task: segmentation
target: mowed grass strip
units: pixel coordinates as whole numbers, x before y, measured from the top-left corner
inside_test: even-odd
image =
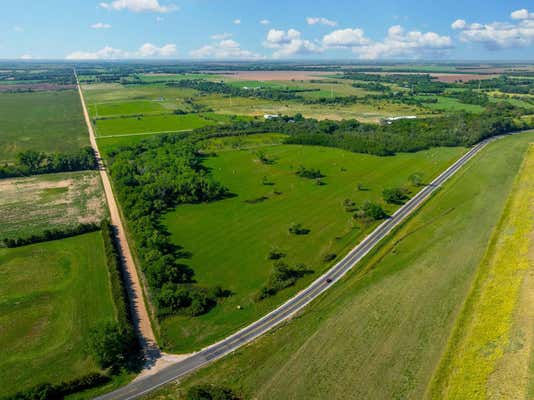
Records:
[[[193,318],[178,316],[167,318],[161,322],[163,345],[172,352],[190,351],[214,342],[267,312],[310,282],[332,262],[324,262],[325,257],[330,254],[341,256],[358,243],[375,224],[361,224],[353,218],[353,214],[344,210],[344,199],[351,199],[360,205],[369,200],[382,203],[382,189],[389,187],[407,186],[414,192],[419,189],[410,186],[409,176],[416,172],[422,173],[426,182],[443,170],[464,152],[464,148],[437,148],[422,152],[385,157],[357,154],[333,148],[289,145],[259,147],[273,163],[263,165],[256,154],[258,148],[243,150],[220,149],[217,157],[207,159],[205,164],[211,171],[216,180],[227,186],[235,197],[207,204],[181,205],[162,220],[172,235],[172,240],[192,253],[191,259],[186,261],[195,271],[195,277],[200,285],[213,286],[220,285],[234,294],[205,315]],[[261,302],[254,302],[254,295],[266,284],[273,268],[268,256],[270,251],[276,249],[286,254],[284,261],[292,266],[302,263],[315,272],[299,280],[295,286]],[[298,177],[296,173],[300,165],[320,170],[325,176],[320,186],[313,180]],[[288,232],[291,224],[300,224],[311,232],[306,235],[294,235]],[[220,140],[210,141],[210,146],[225,143]],[[259,135],[246,139],[254,146],[250,140],[263,137]],[[385,205],[391,213],[396,206]],[[230,144],[231,138],[224,138]]]
[[[114,320],[115,312],[112,300],[101,233],[95,232],[75,237],[10,249],[0,249],[0,346],[2,353],[0,360],[0,395],[5,396],[43,382],[55,383],[76,378],[99,369],[85,347],[90,329],[102,322]]]
[[[385,399],[422,398],[446,344],[452,328],[490,241],[492,231],[498,222],[529,142],[534,140],[534,133],[508,137],[491,144],[478,155],[381,246],[338,284],[291,321],[240,350],[182,380],[180,386],[172,385],[147,397],[151,399],[183,399],[188,387],[201,383],[219,384],[232,388],[243,398],[271,399]]]
[[[532,290],[532,283],[525,282],[534,270],[533,256],[528,252],[534,245],[534,147],[531,145],[500,224],[496,230],[489,250],[481,265],[471,294],[459,319],[446,354],[437,373],[430,397],[436,399],[463,398],[468,399],[505,398],[513,399],[526,398],[529,379],[529,360],[534,338],[534,315],[531,311],[534,307],[533,297],[527,293],[522,302],[520,298],[523,285],[529,285]]]
[[[13,162],[19,152],[30,149],[38,151],[51,152],[73,152],[84,146],[89,145],[87,130],[83,121],[81,105],[77,91],[73,90],[62,90],[25,93],[0,93],[0,162]]]

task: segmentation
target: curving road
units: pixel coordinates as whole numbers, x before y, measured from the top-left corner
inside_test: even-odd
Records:
[[[490,142],[507,135],[503,135],[482,141],[473,147],[433,181],[400,208],[388,219],[380,225],[340,261],[306,288],[273,311],[241,330],[221,341],[193,354],[187,358],[163,369],[150,376],[140,378],[121,388],[96,398],[100,400],[115,399],[119,400],[136,399],[149,392],[232,352],[255,339],[289,318],[327,290],[339,280],[379,243],[386,236],[408,216],[414,212],[424,201]]]

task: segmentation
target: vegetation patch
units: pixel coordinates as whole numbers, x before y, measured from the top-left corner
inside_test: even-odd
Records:
[[[365,236],[378,222],[371,218],[352,218],[357,210],[347,213],[343,205],[344,198],[352,198],[359,208],[368,201],[376,203],[387,215],[395,210],[398,205],[382,203],[382,190],[387,187],[410,186],[409,175],[422,171],[430,178],[435,176],[464,152],[464,148],[437,148],[417,153],[401,154],[386,158],[352,153],[337,149],[311,146],[279,145],[263,147],[266,157],[277,160],[274,164],[259,163],[254,150],[234,150],[222,151],[215,157],[202,158],[203,164],[216,182],[223,184],[233,196],[214,201],[182,204],[163,215],[162,223],[171,234],[170,242],[190,252],[190,258],[182,260],[194,270],[197,284],[204,287],[222,286],[233,294],[219,301],[218,305],[199,318],[189,318],[185,315],[169,315],[161,321],[162,342],[170,351],[181,352],[191,351],[218,340],[269,311],[309,283],[331,264],[322,260],[325,253],[343,254]],[[254,301],[258,292],[269,281],[273,266],[267,255],[275,248],[286,254],[283,260],[290,268],[302,263],[315,273],[302,276],[294,284],[259,302]],[[294,174],[300,165],[319,170],[328,177],[328,185],[318,186]],[[291,223],[301,223],[301,228],[310,229],[307,235],[290,234]],[[270,199],[254,204],[245,203],[246,199],[256,199],[263,196]],[[275,184],[269,187],[263,184],[264,175]],[[360,182],[367,190],[358,190],[356,182]]]
[[[10,249],[0,249],[0,324],[3,328],[0,337],[0,348],[9,349],[0,360],[0,395],[8,396],[17,391],[47,382],[53,385],[82,377],[91,372],[102,372],[95,359],[87,353],[86,348],[90,330],[102,323],[115,321],[116,313],[112,298],[102,240],[100,231],[83,235]]]
[[[230,388],[244,398],[270,399],[351,398],[423,398],[463,304],[491,238],[491,232],[498,222],[529,142],[533,140],[533,133],[510,137],[491,144],[453,178],[375,252],[367,257],[356,270],[346,276],[343,281],[311,304],[301,315],[238,351],[182,380],[180,386],[170,385],[148,397],[152,399],[182,399],[181,393],[195,385],[209,383]],[[377,191],[375,182],[370,188]]]
[[[21,93],[0,93],[0,163],[11,162],[15,161],[17,153],[27,150],[32,150],[50,153],[58,152],[65,153],[72,153],[89,144],[88,134],[83,120],[80,100],[76,90],[64,90],[62,91],[52,91]]]
[[[486,399],[505,393],[512,398],[527,398],[529,378],[528,373],[532,334],[532,326],[523,328],[520,332],[512,332],[519,327],[514,325],[514,320],[522,317],[518,312],[526,313],[526,309],[518,310],[522,284],[532,267],[529,251],[531,247],[534,227],[534,148],[531,146],[525,158],[521,173],[515,183],[514,189],[500,222],[496,229],[489,249],[479,268],[478,275],[466,304],[456,324],[454,333],[435,377],[430,396],[436,399],[455,398]]]

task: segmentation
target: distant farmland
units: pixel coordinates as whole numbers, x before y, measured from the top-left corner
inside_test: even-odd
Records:
[[[38,151],[51,152],[68,152],[75,151],[89,143],[85,126],[82,119],[81,108],[77,92],[73,90],[62,90],[25,93],[0,93],[0,162],[13,162],[18,152],[30,149]]]

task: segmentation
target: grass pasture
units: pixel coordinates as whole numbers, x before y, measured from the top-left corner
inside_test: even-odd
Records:
[[[6,179],[0,180],[0,238],[26,236],[39,233],[46,229],[70,226],[80,223],[99,222],[106,214],[106,206],[98,171],[86,171],[40,175],[31,177]]]
[[[60,91],[48,91],[24,93],[0,93],[0,162],[13,162],[19,152],[30,149],[38,151],[51,152],[73,152],[84,146],[89,145],[87,130],[83,121],[81,105],[77,91],[73,90],[64,90]]]
[[[468,398],[473,399],[497,398],[506,393],[506,398],[528,398],[529,374],[529,361],[533,347],[534,333],[532,308],[534,304],[532,293],[533,284],[534,256],[530,253],[534,248],[534,146],[531,146],[527,155],[504,214],[494,236],[488,252],[480,267],[472,292],[459,319],[447,352],[437,373],[430,397],[436,399]]]
[[[93,122],[96,129],[97,136],[105,136],[129,134],[144,133],[173,132],[186,130],[190,130],[213,124],[213,121],[203,117],[201,114],[187,114],[183,115],[167,114],[162,115],[150,115],[139,117],[118,118],[97,120]]]
[[[0,396],[12,395],[16,391],[44,382],[56,383],[76,378],[99,369],[94,360],[85,352],[88,331],[98,323],[115,319],[102,240],[100,231],[84,235],[11,249],[0,249],[0,346],[2,350],[0,361]]]
[[[434,371],[439,361],[491,238],[491,233],[498,223],[529,143],[534,141],[534,133],[507,137],[491,144],[478,155],[450,181],[409,220],[329,292],[316,301],[297,317],[247,346],[190,376],[147,397],[151,399],[184,399],[185,390],[193,384],[206,383],[229,386],[242,398],[267,399],[378,399],[423,398]]]
[[[210,145],[215,147],[219,156],[206,159],[206,165],[217,180],[228,187],[235,197],[207,204],[182,205],[165,217],[163,221],[172,235],[173,241],[192,253],[192,259],[187,261],[195,271],[198,284],[209,286],[220,285],[234,294],[207,314],[194,318],[175,316],[162,320],[162,338],[166,349],[176,352],[190,351],[215,341],[265,313],[297,290],[305,286],[330,264],[322,259],[328,254],[342,255],[366,234],[372,226],[358,223],[344,208],[343,201],[348,198],[361,205],[365,200],[381,201],[384,187],[410,186],[409,177],[413,172],[422,172],[426,180],[430,180],[464,152],[464,148],[437,148],[417,153],[397,155],[393,157],[379,157],[352,153],[337,149],[307,146],[285,145],[264,146],[260,148],[274,162],[269,165],[260,163],[255,153],[258,149],[245,149],[250,146],[258,146],[263,135],[254,135],[239,144],[246,150],[231,150],[234,145],[230,138],[212,140]],[[254,302],[254,295],[266,282],[271,272],[272,262],[268,260],[269,250],[279,249],[288,255],[284,260],[290,265],[302,263],[315,272],[299,280],[296,286],[260,302]],[[322,186],[318,186],[314,181],[296,176],[296,172],[300,165],[310,168],[319,168],[325,176]],[[307,236],[292,235],[287,231],[292,223],[299,223],[312,231]],[[272,135],[267,139],[279,141],[281,137]],[[264,179],[273,184],[264,185]],[[390,212],[395,208],[388,206]],[[243,309],[237,310],[239,304]]]

